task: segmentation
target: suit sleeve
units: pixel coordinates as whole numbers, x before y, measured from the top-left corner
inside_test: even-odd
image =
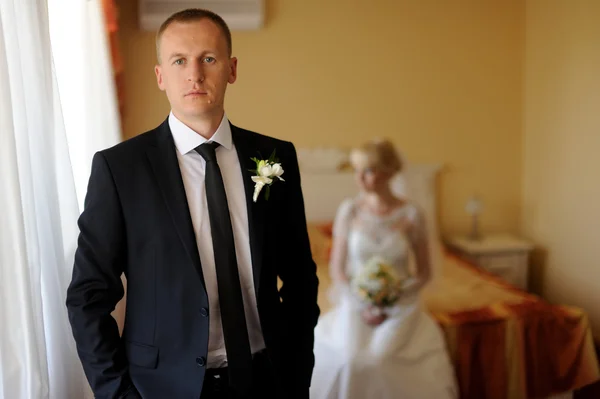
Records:
[[[289,147],[287,152],[284,165],[287,188],[282,223],[280,231],[282,244],[279,248],[280,269],[279,276],[283,284],[280,290],[282,309],[284,334],[282,344],[282,360],[285,364],[285,370],[282,371],[285,384],[296,392],[307,392],[311,379],[314,366],[314,330],[320,311],[317,304],[318,280],[316,273],[316,265],[312,257],[309,240],[297,156],[293,145],[288,143]]]
[[[102,153],[96,153],[93,160],[84,211],[78,221],[80,231],[71,282],[68,288],[66,303],[70,322],[78,353],[88,380],[96,398],[131,398],[136,397],[135,389],[128,375],[128,365],[119,334],[117,324],[111,314],[119,300],[124,296],[124,289],[120,278],[126,261],[126,239],[124,219],[116,188],[107,162]]]

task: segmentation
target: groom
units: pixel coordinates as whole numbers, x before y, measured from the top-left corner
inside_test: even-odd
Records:
[[[95,155],[83,214],[79,221],[80,232],[72,279],[67,295],[68,313],[81,361],[96,398],[307,398],[313,367],[313,330],[318,317],[316,268],[310,251],[296,154],[293,144],[232,126],[224,113],[224,98],[227,85],[236,82],[237,60],[231,57],[231,33],[220,16],[205,10],[193,9],[176,13],[162,24],[157,36],[158,64],[155,71],[159,88],[167,93],[172,112],[159,127]],[[126,275],[129,286],[123,337],[110,313],[125,293],[119,276]],[[274,152],[281,165],[262,169],[263,179],[256,178],[257,164],[251,158],[266,159]],[[267,183],[255,198],[255,181]]]

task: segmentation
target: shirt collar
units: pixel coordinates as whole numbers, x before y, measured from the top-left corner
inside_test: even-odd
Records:
[[[218,143],[223,147],[228,150],[232,148],[232,137],[231,128],[225,112],[218,128],[209,140],[206,139],[179,120],[171,111],[168,120],[169,126],[177,149],[182,156],[192,151],[200,145],[208,141]]]

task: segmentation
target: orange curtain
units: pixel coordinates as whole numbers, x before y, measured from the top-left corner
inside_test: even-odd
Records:
[[[108,39],[109,46],[109,50],[111,54],[116,91],[120,117],[121,117],[121,124],[124,114],[124,93],[123,62],[119,48],[118,33],[119,29],[118,20],[118,10],[114,0],[102,0],[102,4],[104,13],[104,17]]]

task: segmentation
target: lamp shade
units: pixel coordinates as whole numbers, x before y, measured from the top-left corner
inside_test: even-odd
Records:
[[[483,209],[483,204],[481,200],[479,198],[475,197],[471,197],[467,202],[466,206],[465,207],[466,212],[470,215],[480,215]]]

